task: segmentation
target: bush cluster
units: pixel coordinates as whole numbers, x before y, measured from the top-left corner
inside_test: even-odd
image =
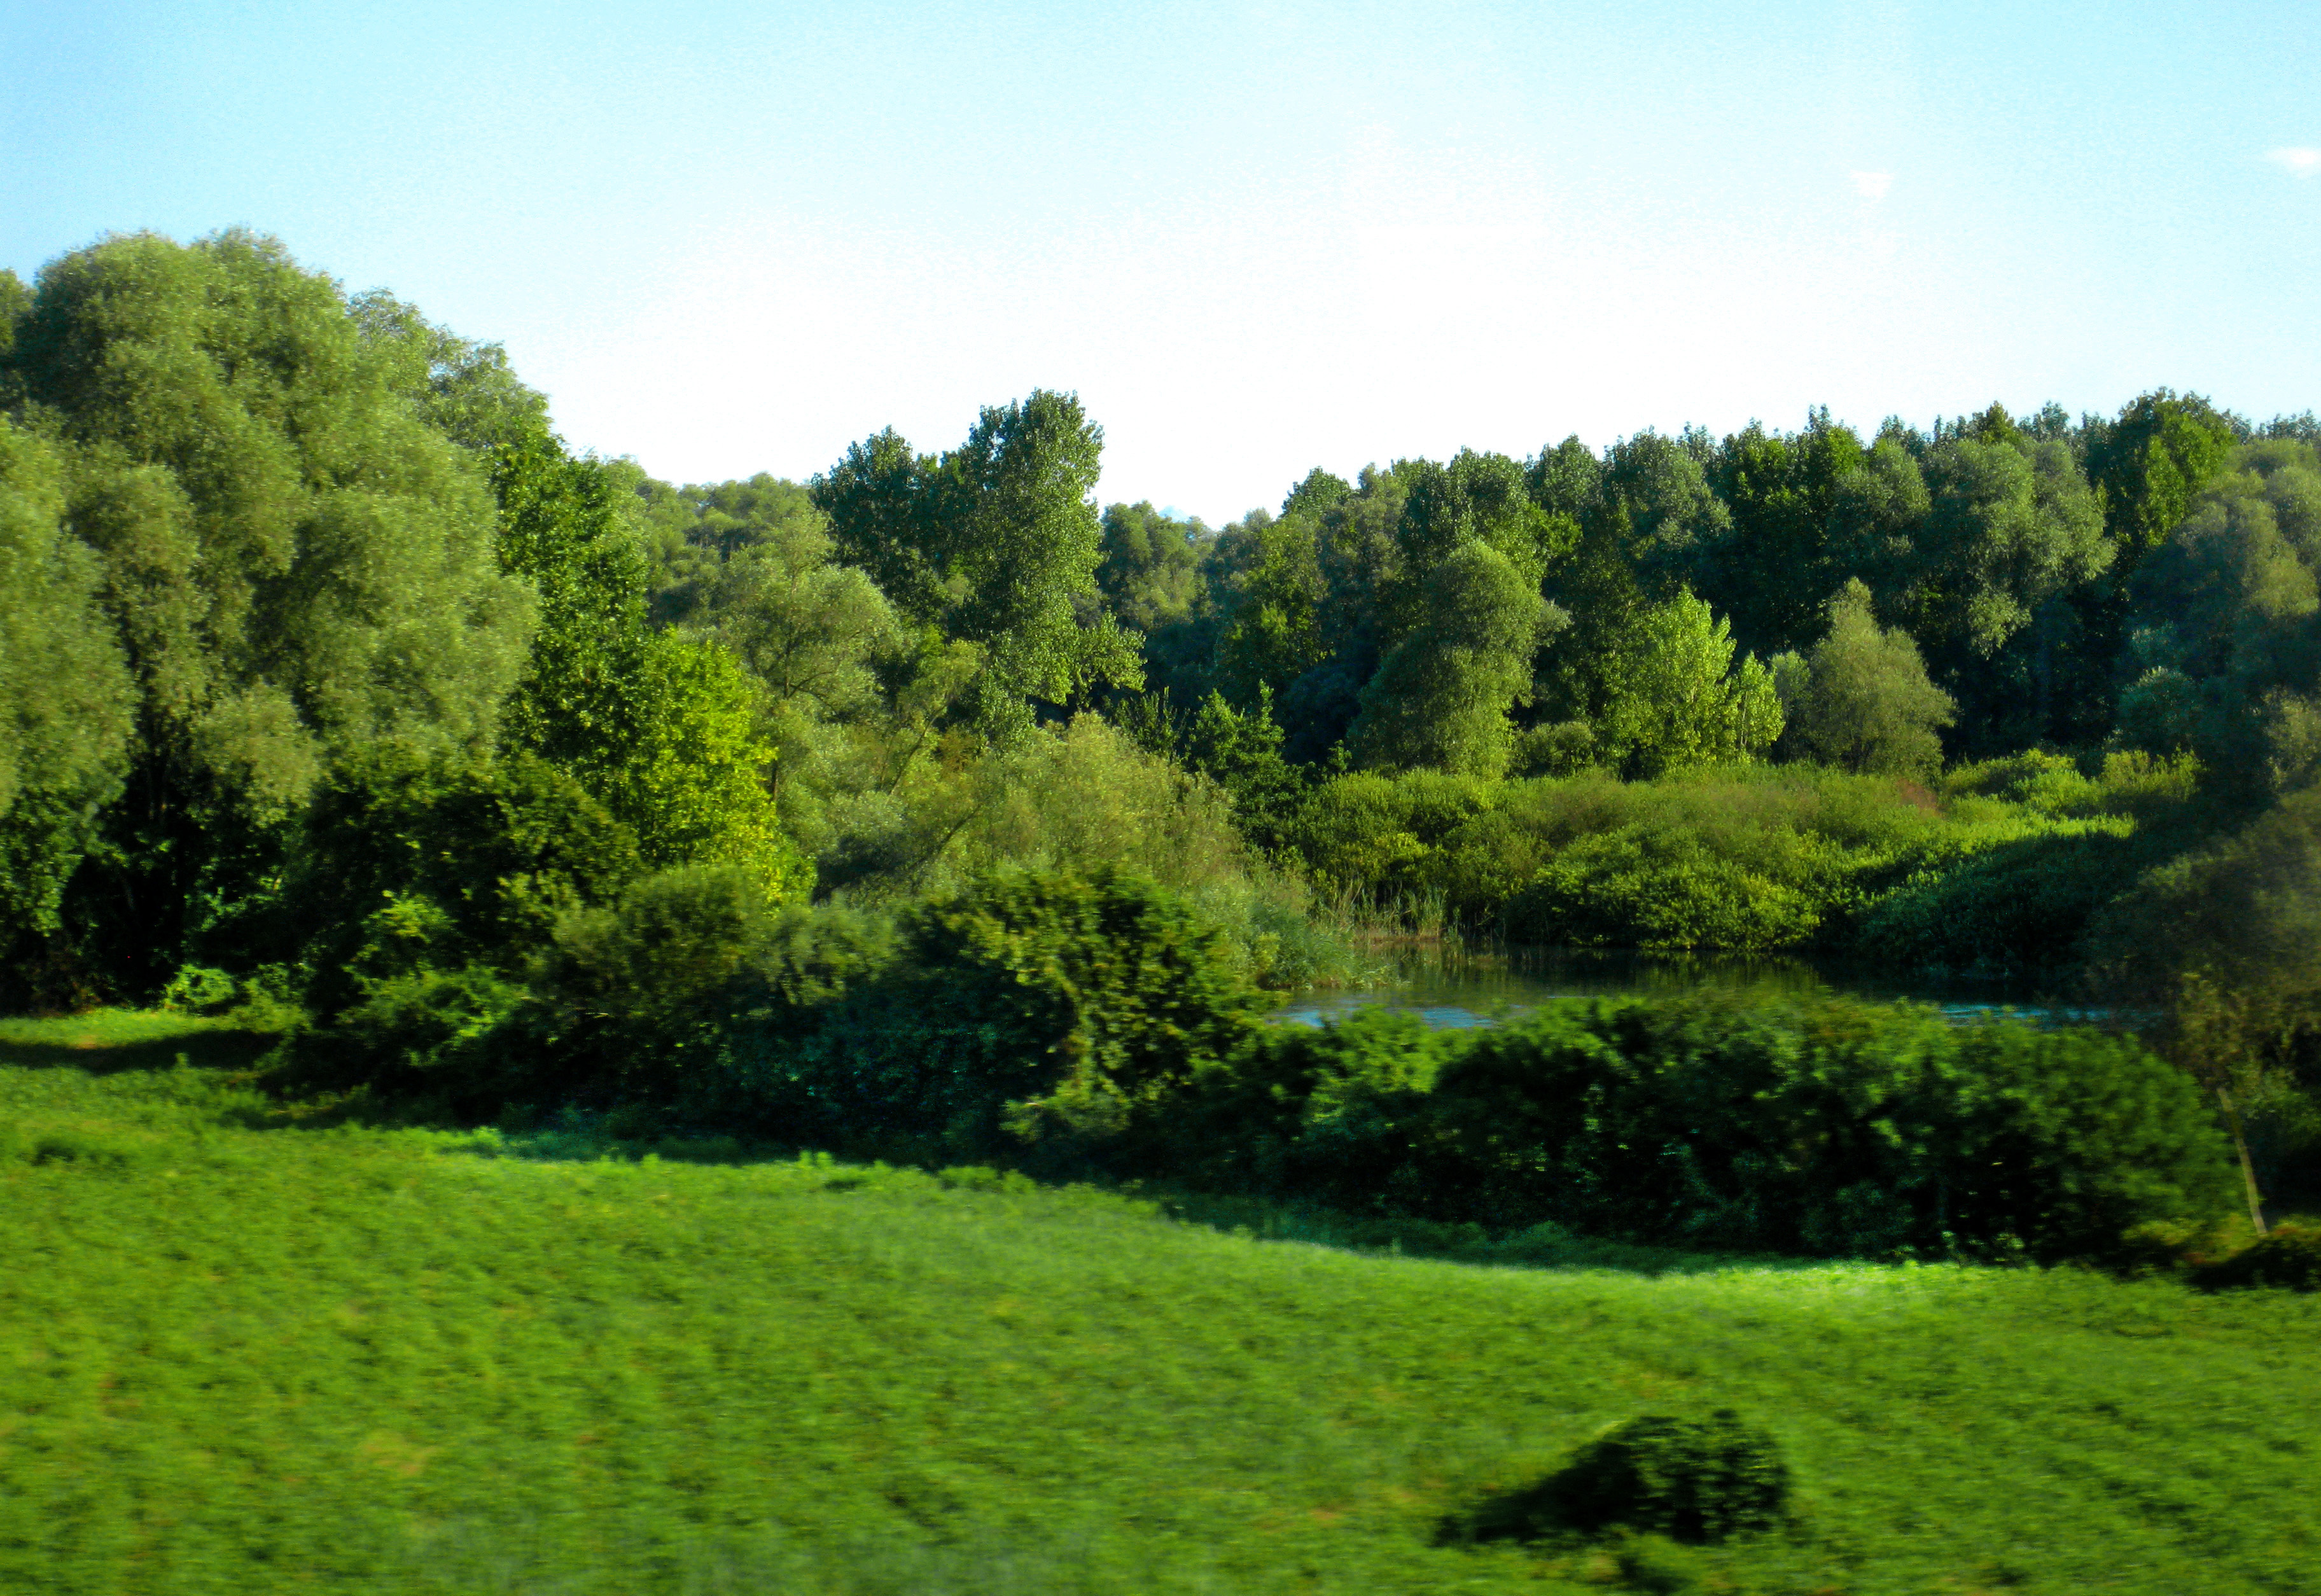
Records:
[[[461,949],[458,962],[357,965],[357,1001],[285,1050],[286,1066],[397,1087],[476,1111],[578,1100],[910,1161],[1014,1163],[1052,1174],[1148,1179],[1513,1234],[1548,1225],[1637,1244],[1828,1255],[2100,1256],[2131,1227],[2228,1210],[2231,1174],[2209,1104],[2188,1076],[2125,1039],[2011,1022],[1958,1029],[1925,1008],[1810,999],[1748,1007],[1729,997],[1562,1002],[1497,1028],[1436,1033],[1406,1014],[1374,1011],[1326,1029],[1268,1026],[1242,948],[1180,899],[1124,872],[998,869],[889,919],[835,908],[771,904],[738,867],[696,866],[635,877],[609,897],[560,912],[549,952],[518,967],[492,963],[458,911],[406,893],[377,916],[420,943]]]
[[[1781,1007],[1699,998],[1567,1002],[1497,1029],[1431,1033],[1409,1015],[1370,1013],[1323,1030],[1274,1029],[1205,1075],[1155,1136],[1153,1165],[1338,1205],[1515,1229],[1544,1222],[1645,1243],[1816,1254],[2083,1256],[2107,1253],[2128,1227],[2162,1218],[2222,1211],[2232,1197],[2225,1150],[2207,1105],[2188,1076],[2129,1042],[2081,1030],[2043,1030],[2016,1022],[1956,1029],[1924,1008],[1822,1001]]]
[[[1316,786],[1286,830],[1286,839],[1327,891],[1388,909],[1423,906],[1458,924],[1526,944],[1758,952],[1817,948],[1875,955],[1883,964],[1990,971],[2052,969],[2071,960],[2089,919],[2147,866],[2182,847],[2198,812],[2192,765],[2114,754],[2093,779],[2062,757],[2032,754],[1961,768],[1930,787],[1907,778],[1792,766],[1707,766],[1673,772],[1655,783],[1621,783],[1601,770],[1506,782],[1425,771],[1349,774]]]

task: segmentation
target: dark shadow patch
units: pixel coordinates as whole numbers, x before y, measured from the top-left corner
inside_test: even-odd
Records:
[[[1732,1410],[1718,1410],[1704,1418],[1647,1414],[1624,1422],[1579,1450],[1563,1467],[1530,1487],[1494,1497],[1438,1525],[1437,1545],[1498,1541],[1552,1542],[1578,1540],[1616,1530],[1658,1536],[1696,1546],[1721,1541],[1739,1533],[1773,1528],[1784,1519],[1791,1481],[1772,1435],[1743,1421]]]
[[[97,1017],[82,1025],[73,1020],[14,1022],[0,1034],[0,1066],[28,1068],[74,1068],[99,1076],[135,1071],[167,1072],[182,1060],[193,1067],[229,1071],[249,1070],[281,1039],[277,1034],[218,1027],[194,1027],[144,1035],[121,1033]]]

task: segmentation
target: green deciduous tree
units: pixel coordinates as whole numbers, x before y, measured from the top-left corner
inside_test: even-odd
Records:
[[[2300,784],[2303,703],[2321,692],[2321,457],[2307,443],[2271,439],[2238,447],[2225,470],[2196,494],[2165,543],[2144,558],[2129,585],[2127,664],[2137,679],[2122,696],[2116,730],[2122,740],[2159,753],[2190,747],[2230,784],[2261,796],[2271,767],[2279,767],[2280,791]]]
[[[808,503],[806,512],[767,528],[763,540],[742,546],[700,585],[691,621],[733,649],[765,688],[764,730],[775,751],[769,776],[784,826],[803,843],[816,848],[828,839],[827,805],[841,783],[854,730],[891,716],[885,679],[909,669],[904,628],[868,574],[833,562],[825,522]]]
[[[2163,387],[2144,394],[2125,407],[2116,421],[2097,429],[2089,440],[2089,470],[2101,494],[2106,524],[2120,551],[2120,573],[2123,576],[2165,540],[2189,511],[2193,496],[2224,468],[2235,441],[2234,426],[2196,394],[2179,396]]]
[[[1186,725],[1182,747],[1185,766],[1215,781],[1232,799],[1236,822],[1248,840],[1268,851],[1279,847],[1306,784],[1298,767],[1289,764],[1280,753],[1284,734],[1272,718],[1272,695],[1270,685],[1260,683],[1256,704],[1246,713],[1235,711],[1221,693],[1212,691]]]
[[[299,269],[274,241],[232,231],[187,248],[154,236],[115,237],[50,264],[20,317],[5,364],[18,422],[47,438],[63,464],[68,527],[98,558],[103,603],[137,684],[136,733],[124,796],[108,811],[104,863],[85,866],[67,911],[112,984],[130,991],[149,984],[268,888],[283,821],[336,753],[387,736],[449,748],[487,746],[531,631],[532,603],[524,585],[493,567],[491,497],[473,459],[415,413],[402,369],[369,340],[331,280]]]
[[[1929,680],[1918,648],[1905,631],[1878,626],[1867,585],[1852,579],[1827,604],[1828,630],[1810,653],[1805,679],[1791,708],[1791,736],[1809,755],[1854,772],[1926,776],[1939,769],[1943,758],[1938,730],[1954,723],[1956,703]]]
[[[1131,688],[1142,684],[1133,642],[1105,614],[1085,624],[1082,610],[1098,597],[1094,573],[1104,557],[1100,520],[1091,498],[1102,446],[1102,430],[1086,418],[1076,396],[1037,389],[1024,400],[985,410],[962,446],[940,456],[919,456],[890,430],[850,448],[840,463],[812,484],[815,500],[830,517],[840,558],[864,569],[905,612],[986,649],[987,666],[977,694],[978,715],[988,730],[1006,736],[1027,721],[1027,700],[1065,704],[1100,683]]]
[[[1106,509],[1101,521],[1103,558],[1095,573],[1096,583],[1110,612],[1124,625],[1145,635],[1188,620],[1200,595],[1200,550],[1211,534],[1198,520],[1185,521],[1163,515],[1147,501],[1133,505],[1115,504]]]
[[[31,957],[16,946],[24,933],[53,931],[65,884],[78,863],[100,809],[118,795],[132,726],[132,685],[112,630],[97,605],[99,570],[96,555],[64,530],[64,467],[53,451],[0,416],[0,959]]]
[[[698,862],[741,863],[758,871],[772,898],[811,891],[811,870],[783,831],[763,774],[777,756],[759,727],[762,691],[721,643],[653,631],[646,622],[649,565],[638,535],[623,515],[622,476],[601,461],[571,458],[551,438],[495,452],[494,480],[501,499],[500,558],[507,569],[530,580],[540,594],[541,623],[529,662],[508,706],[506,744],[566,769],[636,833],[647,863],[666,866]]]
[[[1771,746],[1783,730],[1783,713],[1770,671],[1753,656],[1743,656],[1736,664],[1728,623],[1688,592],[1644,612],[1609,666],[1609,703],[1597,727],[1597,741],[1632,774],[1649,776],[1670,766],[1754,758]]]
[[[1429,766],[1453,772],[1496,775],[1506,769],[1515,734],[1507,711],[1529,694],[1533,653],[1550,612],[1532,576],[1488,543],[1477,539],[1457,546],[1435,565],[1421,590],[1416,624],[1389,649],[1363,693],[1348,742],[1359,762],[1370,766]]]
[[[1252,704],[1262,686],[1288,685],[1327,658],[1333,650],[1320,621],[1328,593],[1321,562],[1320,523],[1313,513],[1298,509],[1276,519],[1254,512],[1220,540],[1221,570],[1215,597],[1220,625],[1215,648],[1215,678],[1231,703]]]
[[[1614,690],[1610,666],[1647,611],[1671,599],[1701,565],[1714,558],[1731,530],[1731,515],[1709,484],[1698,433],[1672,439],[1648,431],[1613,446],[1607,452],[1579,522],[1579,540],[1546,582],[1546,594],[1571,615],[1572,625],[1555,639],[1541,670],[1552,716],[1592,720],[1604,712]],[[1553,473],[1567,495],[1588,481],[1568,443],[1558,450]],[[1544,474],[1536,462],[1534,474],[1545,489]]]

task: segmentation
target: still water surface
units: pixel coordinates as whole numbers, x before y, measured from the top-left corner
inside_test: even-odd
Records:
[[[2052,1024],[2102,1019],[2098,1011],[2057,1005],[2029,985],[1995,981],[1914,979],[1833,962],[1517,948],[1486,956],[1459,956],[1428,949],[1397,958],[1389,983],[1370,990],[1309,992],[1294,995],[1274,1016],[1284,1022],[1319,1025],[1368,1007],[1409,1010],[1435,1029],[1485,1025],[1558,997],[1669,994],[1707,988],[1792,997],[1815,993],[1880,1001],[1905,1001],[1932,1004],[1954,1021],[1970,1022],[2008,1013]]]

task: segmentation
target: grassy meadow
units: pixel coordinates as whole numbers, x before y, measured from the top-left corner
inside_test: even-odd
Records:
[[[2321,1514],[2308,1486],[2321,1402],[2321,1299],[2025,1269],[1790,1264],[1634,1254],[1627,1268],[1494,1266],[1267,1238],[1297,1225],[1199,1223],[1134,1196],[669,1144],[647,1156],[569,1129],[525,1137],[302,1124],[234,1076],[261,1040],[192,1020],[103,1014],[0,1027],[0,1588],[30,1592],[1451,1591],[1638,1589],[1772,1592],[2308,1591],[2321,1565]],[[1606,1425],[1633,1415],[1728,1406],[1774,1431],[1796,1473],[1799,1504],[1789,1528],[1716,1546],[1461,1544],[1461,1517],[1541,1476]]]

